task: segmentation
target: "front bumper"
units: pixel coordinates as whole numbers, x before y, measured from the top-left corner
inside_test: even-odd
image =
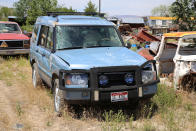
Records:
[[[22,54],[26,55],[24,54],[29,54],[29,51],[31,50],[27,49],[0,49],[0,55],[24,55]]]
[[[142,67],[150,62],[156,63],[154,62],[156,61],[149,61],[140,67],[138,66],[108,67],[95,68],[91,68],[90,71],[84,70],[73,70],[69,71],[61,70],[59,74],[59,78],[60,88],[64,93],[64,99],[65,99],[67,103],[74,104],[80,104],[99,103],[97,102],[106,103],[111,103],[111,93],[122,92],[128,92],[128,100],[125,102],[130,102],[144,98],[149,98],[153,96],[157,91],[157,85],[160,81],[161,80],[156,80],[150,83],[146,84],[142,84],[141,75],[141,70],[144,68]],[[109,72],[119,72],[122,71],[122,72],[129,71],[135,71],[135,85],[129,86],[124,85],[116,86],[112,86],[107,88],[103,88],[99,87],[98,83],[97,76],[98,73]],[[64,74],[66,74],[67,73],[88,73],[89,75],[90,80],[89,84],[89,88],[66,88],[64,84]],[[155,68],[155,63],[154,66]]]
[[[153,84],[151,85],[145,86],[132,89],[131,90],[128,86],[126,89],[109,89],[111,90],[96,89],[92,91],[92,90],[88,88],[89,89],[73,89],[65,88],[67,89],[63,90],[64,94],[64,99],[65,99],[67,103],[72,104],[82,104],[99,103],[117,103],[115,102],[111,102],[111,93],[116,92],[122,92],[127,91],[128,93],[128,100],[126,101],[122,101],[121,102],[126,103],[130,103],[133,101],[134,101],[145,98],[151,98],[157,91],[157,84]]]

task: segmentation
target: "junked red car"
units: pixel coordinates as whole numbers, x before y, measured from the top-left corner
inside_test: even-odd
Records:
[[[15,22],[0,21],[0,55],[12,55],[29,54],[30,40],[30,38],[22,33],[22,31],[17,23]]]

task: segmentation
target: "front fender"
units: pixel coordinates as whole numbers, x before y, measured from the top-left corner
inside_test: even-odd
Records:
[[[71,70],[70,67],[69,63],[66,62],[57,56],[53,55],[51,58],[51,63],[50,67],[51,65],[52,76],[55,74],[58,78],[59,75],[59,71],[62,69],[67,70]]]

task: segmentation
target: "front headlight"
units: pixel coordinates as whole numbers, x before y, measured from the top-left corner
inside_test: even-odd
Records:
[[[156,75],[157,77],[155,69],[153,65],[153,63],[150,63],[145,66],[144,67],[142,71],[142,80],[143,84],[145,84],[156,80]]]
[[[30,44],[30,40],[24,40],[24,44]]]
[[[76,73],[72,73],[74,74],[66,74],[65,77],[65,86],[68,88],[88,88],[88,74]]]

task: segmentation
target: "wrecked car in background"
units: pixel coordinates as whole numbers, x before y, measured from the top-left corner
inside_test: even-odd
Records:
[[[166,75],[173,74],[173,78],[174,88],[177,89],[182,89],[190,91],[196,88],[196,32],[178,32],[174,33],[167,33],[163,35],[160,47],[157,56],[155,56],[156,63],[157,67],[157,70],[159,75],[166,74]]]
[[[22,32],[19,26],[16,22],[10,22],[0,21],[0,55],[14,55],[25,54],[29,54],[30,42],[30,38],[22,33]]]
[[[99,17],[85,16],[81,16],[76,13],[72,13],[76,15],[59,15],[58,12],[49,14],[49,16],[44,16],[38,17],[34,27],[34,30],[31,41],[30,56],[30,61],[32,68],[32,79],[34,87],[38,87],[43,80],[54,92],[54,108],[57,113],[61,113],[64,103],[64,101],[69,104],[75,104],[79,105],[83,104],[100,103],[104,104],[108,103],[110,104],[114,103],[121,104],[137,102],[142,99],[150,98],[157,92],[157,84],[159,81],[156,70],[155,61],[148,61],[141,56],[125,47],[124,43],[114,24],[106,20]]]

